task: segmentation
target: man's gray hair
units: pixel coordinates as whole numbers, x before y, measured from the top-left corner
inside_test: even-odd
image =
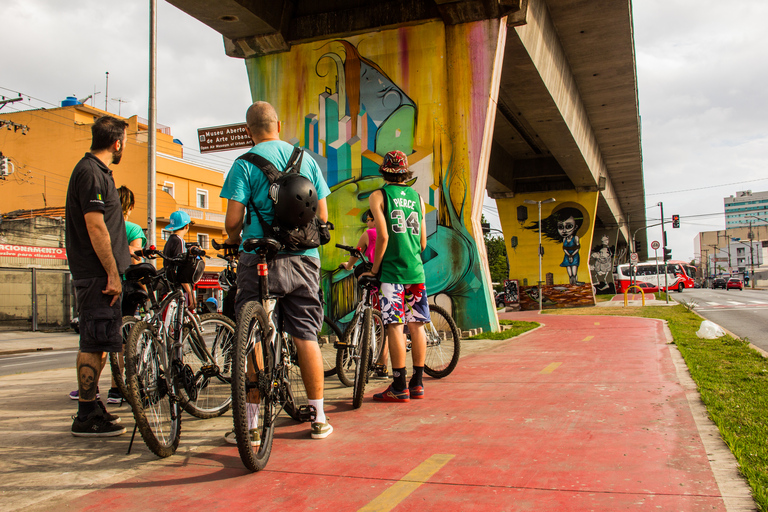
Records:
[[[278,116],[273,106],[267,102],[261,101],[257,101],[248,108],[246,115],[246,123],[252,133],[270,133],[277,130]]]

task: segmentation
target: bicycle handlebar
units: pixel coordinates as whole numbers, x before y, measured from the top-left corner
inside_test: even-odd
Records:
[[[177,257],[166,256],[162,251],[158,251],[153,245],[149,248],[135,251],[134,254],[139,257],[143,257],[149,259],[153,259],[160,257],[168,262],[179,263],[183,262],[188,255],[195,257],[197,256],[201,257],[205,257],[206,255],[205,251],[196,246],[190,246],[187,251],[187,252]]]
[[[349,253],[350,255],[362,260],[365,263],[367,263],[367,259],[362,252],[360,248],[348,246],[340,244],[336,244],[336,247],[341,249]]]

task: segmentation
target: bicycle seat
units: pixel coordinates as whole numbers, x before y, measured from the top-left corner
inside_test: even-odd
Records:
[[[267,259],[272,259],[283,246],[276,240],[269,238],[252,238],[244,241],[243,244],[243,248],[245,251],[252,252],[261,253],[265,255]]]
[[[153,277],[157,275],[157,271],[154,266],[149,263],[144,262],[142,263],[130,265],[127,269],[125,273],[125,279],[128,281],[138,281],[144,278],[149,277]]]
[[[369,276],[361,276],[358,280],[359,285],[362,287],[372,287],[376,286],[376,287],[380,285],[379,279],[374,276]]]

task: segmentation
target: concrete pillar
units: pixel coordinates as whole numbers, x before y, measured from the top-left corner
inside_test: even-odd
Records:
[[[253,98],[274,104],[283,123],[282,139],[309,150],[320,165],[333,194],[328,198],[330,220],[337,226],[330,243],[322,248],[321,255],[324,288],[332,317],[346,319],[355,302],[355,287],[348,273],[337,268],[348,257],[333,246],[337,243],[355,246],[364,228],[361,216],[367,208],[368,195],[383,184],[377,170],[386,152],[396,149],[406,152],[415,180],[412,185],[425,200],[428,246],[423,254],[429,295],[448,295],[453,315],[461,328],[498,329],[480,222],[506,27],[506,19],[474,22],[446,27],[440,20],[337,39],[293,45],[288,52],[245,59]]]

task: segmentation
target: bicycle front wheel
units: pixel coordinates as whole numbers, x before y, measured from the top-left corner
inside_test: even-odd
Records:
[[[136,317],[127,315],[122,317],[121,335],[123,344],[123,351],[118,353],[114,352],[109,353],[110,366],[113,379],[123,399],[128,400],[129,392],[126,385],[124,362],[124,358],[125,348],[130,331],[133,326],[138,320]]]
[[[434,378],[442,378],[447,376],[456,368],[460,355],[460,333],[455,323],[446,310],[439,306],[430,303],[429,307],[431,319],[430,323],[424,325],[427,341],[425,366],[424,370],[426,374]]]
[[[175,452],[179,444],[181,425],[181,413],[174,380],[162,363],[162,343],[154,337],[151,327],[145,321],[138,321],[131,329],[125,348],[127,386],[135,420],[142,437],[149,449],[159,457],[168,457]]]
[[[265,467],[271,453],[275,423],[280,407],[276,399],[277,395],[273,389],[275,362],[268,337],[269,332],[266,313],[260,303],[253,301],[244,304],[239,313],[233,358],[231,381],[232,403],[234,430],[240,457],[244,465],[251,471],[259,471]],[[258,435],[258,445],[254,446],[254,438],[252,430]],[[258,418],[253,422],[252,413],[257,410]]]
[[[370,371],[371,349],[371,339],[373,328],[373,317],[371,308],[366,308],[363,313],[361,336],[357,347],[356,354],[359,358],[355,370],[353,393],[353,408],[360,408],[362,404],[365,388]]]
[[[336,369],[338,378],[343,385],[350,387],[354,386],[356,366],[359,359],[356,351],[363,329],[362,318],[358,310],[354,315],[344,332],[342,345],[338,348],[336,355]]]
[[[231,378],[232,356],[236,327],[234,322],[225,316],[217,313],[209,313],[200,316],[202,339],[193,329],[183,342],[183,363],[189,366],[194,376],[190,390],[181,390],[181,402],[186,412],[202,419],[207,419],[220,416],[231,407]],[[191,401],[190,394],[195,398]]]
[[[289,416],[296,421],[303,422],[300,412],[300,407],[308,405],[308,398],[301,374],[296,347],[291,338],[288,337],[284,339],[286,355],[288,361],[284,362],[287,384],[285,388],[285,396],[283,397],[284,409]]]
[[[337,374],[336,361],[337,343],[342,340],[342,334],[338,326],[328,316],[324,316],[324,322],[321,331],[318,336],[318,340],[323,360],[324,372],[324,376],[327,377]]]

